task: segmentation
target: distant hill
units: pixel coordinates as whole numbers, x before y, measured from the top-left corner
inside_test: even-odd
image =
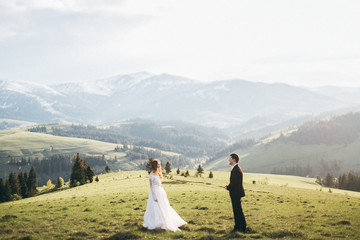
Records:
[[[141,119],[137,119],[130,121],[122,121],[100,126],[72,124],[61,124],[57,123],[36,125],[24,128],[0,131],[0,158],[1,170],[0,174],[5,175],[11,170],[27,167],[20,164],[7,164],[11,162],[38,158],[47,158],[55,154],[67,154],[72,156],[78,152],[85,156],[104,157],[106,163],[110,165],[112,169],[130,170],[143,169],[145,163],[149,157],[160,158],[163,162],[170,161],[173,167],[192,168],[201,163],[205,169],[218,170],[228,170],[228,155],[232,152],[237,152],[241,157],[241,165],[245,172],[270,173],[315,177],[319,175],[323,176],[328,172],[332,172],[337,175],[344,172],[353,171],[360,172],[360,112],[349,113],[321,120],[312,120],[261,138],[244,139],[228,146],[230,137],[220,130],[182,122],[159,122]],[[97,167],[96,159],[91,159],[95,169],[103,172],[104,162],[101,158]]]
[[[97,140],[104,142],[126,145],[132,145],[155,148],[160,150],[174,152],[189,157],[198,157],[210,156],[216,153],[216,149],[222,148],[226,146],[228,142],[228,136],[218,129],[205,127],[198,125],[182,122],[159,122],[141,119],[130,120],[118,122],[100,126],[72,124],[50,124],[40,125],[29,129],[29,131],[36,132],[42,132],[53,135],[58,136],[72,137]]]
[[[245,171],[250,172],[272,173],[305,176],[312,176],[323,175],[328,172],[332,172],[337,175],[343,172],[353,171],[360,172],[360,112],[352,112],[350,113],[322,120],[310,121],[293,128],[289,128],[278,134],[268,136],[259,140],[255,140],[241,141],[234,144],[217,154],[205,165],[205,169],[222,170],[228,169],[228,155],[232,152],[237,152],[241,156],[241,160],[240,164]]]
[[[15,128],[20,128],[28,126],[35,125],[35,123],[31,122],[21,121],[9,119],[0,119],[0,130],[10,129]]]
[[[155,75],[149,73],[141,72],[133,74],[116,76],[111,78],[81,83],[69,83],[49,86],[28,82],[0,80],[0,118],[5,118],[39,123],[60,122],[71,122],[97,125],[127,119],[142,118],[160,121],[184,121],[207,126],[225,127],[238,126],[238,133],[234,134],[234,139],[258,136],[280,129],[290,122],[300,123],[304,117],[308,120],[324,112],[332,111],[344,108],[360,109],[360,90],[356,89],[340,91],[340,88],[330,88],[308,89],[282,84],[276,84],[256,83],[237,79],[204,83],[183,77],[166,74]],[[342,99],[347,95],[346,101]],[[233,132],[231,128],[228,132]]]
[[[72,124],[57,124],[59,123],[35,125],[20,129],[13,129],[0,131],[0,177],[5,176],[11,171],[17,171],[21,168],[26,169],[31,166],[26,163],[50,158],[57,154],[69,156],[70,160],[74,154],[79,153],[83,156],[92,157],[91,164],[95,170],[104,171],[105,162],[114,170],[132,170],[145,169],[145,163],[151,157],[161,159],[165,164],[168,160],[174,167],[193,168],[197,164],[205,162],[208,157],[216,153],[217,149],[223,149],[227,144],[228,136],[221,133],[218,129],[180,122],[156,122],[147,120],[137,119],[130,121],[125,121],[99,126]],[[40,166],[47,178],[58,177],[52,166]]]

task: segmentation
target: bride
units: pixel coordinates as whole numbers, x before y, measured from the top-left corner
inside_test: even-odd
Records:
[[[187,223],[181,218],[171,206],[167,198],[167,195],[161,184],[161,179],[163,178],[161,170],[161,165],[160,161],[156,159],[152,161],[152,170],[149,176],[150,187],[149,194],[146,211],[145,211],[143,227],[151,230],[156,229],[161,229],[173,231],[180,231],[179,227]]]

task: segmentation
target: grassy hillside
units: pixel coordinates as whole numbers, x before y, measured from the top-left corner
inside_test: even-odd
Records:
[[[24,129],[0,130],[0,177],[7,177],[9,171],[14,171],[19,167],[15,166],[10,166],[6,164],[12,156],[19,159],[22,157],[33,159],[37,157],[41,160],[44,157],[56,154],[66,154],[73,155],[78,152],[83,154],[100,156],[104,155],[106,159],[113,159],[117,158],[117,163],[112,163],[115,169],[129,170],[136,169],[138,165],[143,163],[140,161],[131,161],[126,157],[126,153],[122,152],[116,152],[114,149],[122,144],[116,144],[87,139],[55,136],[42,133],[29,132]],[[177,155],[176,153],[161,151],[162,154],[166,156],[172,156]],[[158,149],[145,148],[149,150],[156,150]]]
[[[102,155],[103,154],[110,155],[114,154],[114,148],[118,145],[93,140],[76,138],[55,136],[46,134],[29,132],[25,130],[15,129],[17,130],[10,130],[0,131],[0,150],[2,154],[2,159],[8,155],[16,157],[26,156],[28,155],[41,157],[50,153],[46,153],[51,151],[55,153],[61,152],[64,153],[85,152]]]
[[[230,239],[234,238],[263,239],[279,238],[288,239],[328,239],[343,238],[354,239],[360,235],[360,211],[359,194],[340,191],[330,193],[327,189],[313,190],[313,179],[280,176],[245,174],[245,182],[246,196],[243,201],[243,207],[250,231],[246,234],[236,233],[230,233],[233,223],[231,204],[228,192],[222,187],[228,183],[229,172],[214,172],[214,179],[175,176],[171,179],[164,180],[163,184],[171,204],[175,209],[188,223],[183,227],[181,232],[149,231],[142,227],[143,217],[146,207],[149,186],[146,171],[137,172],[116,172],[99,176],[100,182],[17,201],[0,204],[0,239],[83,239]],[[251,183],[256,180],[256,184]]]
[[[245,171],[268,173],[274,172],[288,174],[295,174],[296,170],[303,171],[305,175],[315,176],[320,175],[324,176],[328,172],[332,172],[337,175],[342,172],[355,171],[360,172],[360,112],[352,113],[320,121],[314,121],[308,122],[298,127],[284,131],[280,134],[275,134],[243,147],[234,144],[231,150],[238,153],[241,157],[241,165]],[[205,167],[206,169],[223,170],[227,169],[227,160],[230,153],[223,151],[209,161]]]
[[[287,166],[298,165],[305,167],[309,165],[312,169],[311,176],[315,176],[322,173],[325,170],[322,161],[327,162],[329,167],[328,172],[332,171],[332,165],[336,165],[340,167],[339,172],[354,171],[360,171],[360,157],[359,153],[360,145],[360,139],[359,139],[347,145],[342,145],[338,144],[334,145],[304,145],[292,142],[262,143],[253,146],[247,149],[242,149],[234,150],[241,156],[240,164],[245,171],[269,173],[276,168],[280,169]],[[228,156],[224,155],[223,157],[215,159],[207,164],[205,167],[207,169],[224,170],[227,168],[228,160]]]

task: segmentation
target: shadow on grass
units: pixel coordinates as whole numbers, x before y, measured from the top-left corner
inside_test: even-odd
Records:
[[[109,240],[119,240],[136,239],[141,239],[141,236],[138,235],[132,232],[119,232],[121,233],[116,233],[116,234],[106,239]]]
[[[352,224],[348,221],[340,221],[335,224],[333,225],[350,225]]]
[[[288,237],[301,238],[305,237],[304,236],[303,233],[299,232],[295,230],[278,230],[276,231],[272,231],[263,233],[263,235],[269,238],[276,239]]]
[[[255,239],[259,239],[264,237],[258,234],[254,235],[253,234],[254,231],[250,233],[233,232],[225,233],[223,231],[219,232],[212,228],[205,227],[195,230],[196,231],[203,232],[207,234],[207,235],[195,239],[202,240],[212,240],[235,239],[245,239],[249,237]],[[115,234],[107,239],[108,240],[142,239],[142,236],[136,234],[136,231],[129,231],[125,232],[120,232]],[[182,232],[177,232],[176,235],[172,236],[172,239],[181,239],[186,237],[186,231],[192,231],[187,225],[181,227]],[[153,230],[149,230],[143,227],[139,227],[138,230],[141,232],[145,232],[149,233],[155,237],[160,233],[165,232],[167,230],[157,229]]]
[[[217,231],[215,229],[207,227],[203,227],[201,228],[196,231],[201,231],[210,233],[214,233]]]
[[[254,230],[250,228],[247,228],[246,233],[238,232],[239,231],[225,233],[227,232],[223,230],[221,230],[217,231],[211,228],[204,227],[199,229],[196,231],[201,231],[209,233],[207,234],[209,235],[205,236],[202,237],[198,239],[200,240],[214,240],[233,239],[248,239],[249,237],[253,239],[260,239],[264,237],[260,234],[255,234],[258,233]]]
[[[75,232],[77,233],[73,233],[72,236],[75,237],[87,237],[90,235],[88,233],[84,232]]]
[[[14,219],[19,218],[17,216],[13,215],[3,215],[5,216],[1,217],[0,221],[3,222],[4,222]]]
[[[236,232],[233,232],[223,235],[221,239],[244,239],[248,237],[243,233],[237,232]]]
[[[162,232],[166,232],[166,230],[162,229],[159,228],[150,230],[142,226],[137,229],[142,232],[147,232],[152,234],[156,234]]]
[[[32,236],[27,236],[25,237],[19,238],[19,240],[31,240],[34,239],[30,237]]]
[[[211,235],[207,235],[209,236],[205,236],[198,239],[201,240],[219,240],[224,238],[220,238],[216,236]]]

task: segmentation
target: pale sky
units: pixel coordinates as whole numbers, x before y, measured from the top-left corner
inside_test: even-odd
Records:
[[[311,86],[334,85],[360,87],[360,1],[356,0],[221,0],[79,0],[0,0],[0,79],[32,81],[40,83],[81,82],[144,71],[155,74],[167,73],[202,81],[237,79],[266,82],[280,82],[301,86]]]

